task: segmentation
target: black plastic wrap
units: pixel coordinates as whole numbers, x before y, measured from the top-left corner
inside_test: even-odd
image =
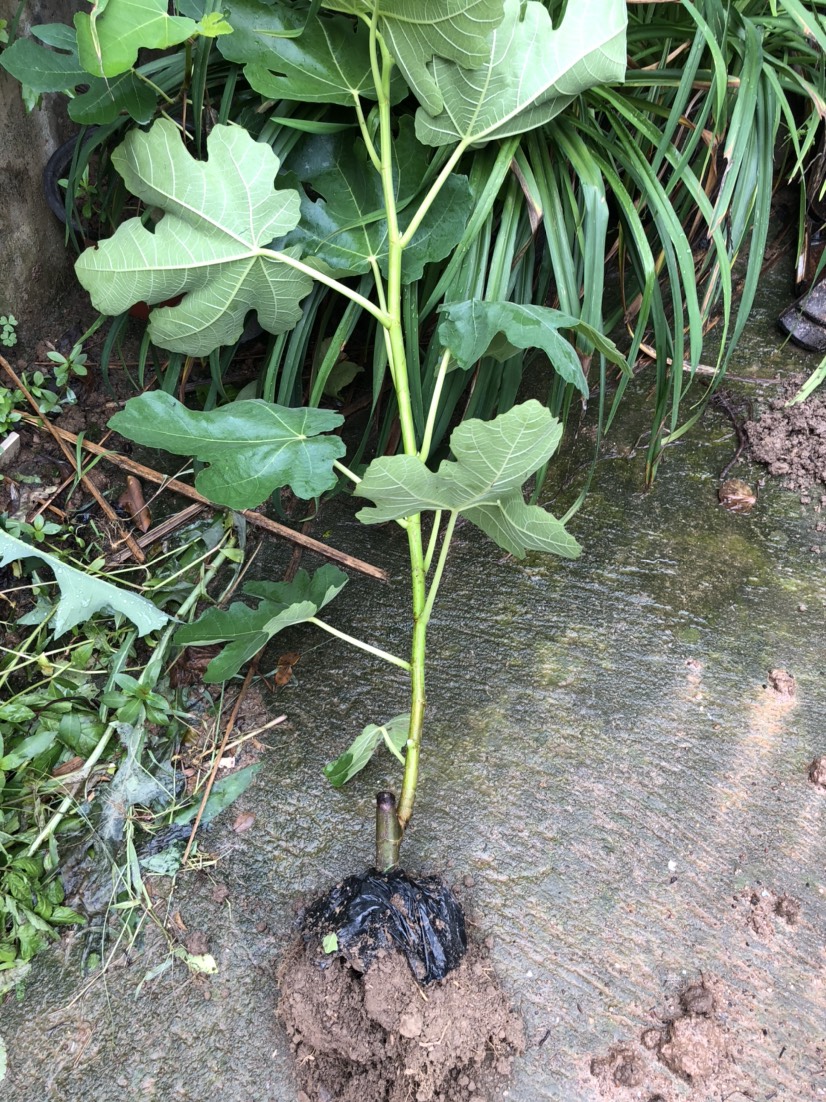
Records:
[[[361,875],[350,876],[335,886],[328,895],[311,906],[306,914],[306,928],[314,936],[336,935],[339,950],[353,967],[364,972],[379,951],[395,946],[405,953],[414,976],[424,984],[442,979],[459,964],[467,948],[467,939],[463,912],[452,891],[436,876],[412,877],[401,869],[395,868],[383,873],[372,869]]]

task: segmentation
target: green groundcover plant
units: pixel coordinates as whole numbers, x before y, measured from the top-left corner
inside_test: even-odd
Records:
[[[290,95],[338,105],[349,113],[346,142],[313,143],[312,189],[302,186],[301,172],[282,173],[274,150],[236,125],[214,125],[202,161],[189,154],[175,121],[160,119],[148,131],[132,130],[111,158],[130,192],[163,215],[154,224],[135,217],[78,259],[77,272],[98,310],[116,315],[136,301],[167,303],[151,313],[151,339],[160,347],[202,357],[238,339],[250,310],[270,333],[285,333],[300,323],[303,302],[320,283],[374,318],[396,402],[402,453],[374,459],[359,477],[345,465],[339,414],[320,408],[291,408],[258,399],[237,401],[207,412],[190,411],[166,392],[131,399],[110,425],[133,440],[203,461],[197,487],[214,501],[237,510],[257,506],[283,485],[302,498],[319,497],[344,477],[363,504],[357,517],[369,526],[394,522],[404,529],[409,549],[413,626],[409,659],[356,640],[351,641],[410,673],[408,709],[367,728],[328,772],[334,784],[349,779],[382,740],[405,762],[396,820],[382,834],[379,866],[393,865],[414,806],[425,709],[425,657],[427,630],[457,520],[462,515],[515,557],[539,550],[573,559],[580,548],[561,522],[525,497],[524,485],[557,449],[563,428],[545,406],[531,399],[488,421],[466,419],[450,435],[450,453],[434,471],[428,464],[443,387],[453,372],[468,372],[486,355],[505,361],[527,348],[541,348],[561,376],[587,397],[588,385],[568,330],[624,367],[616,347],[581,318],[544,306],[467,298],[445,307],[430,338],[438,349],[438,365],[421,430],[413,417],[412,376],[421,350],[405,338],[404,287],[459,247],[472,206],[472,191],[457,166],[467,150],[502,142],[547,123],[588,86],[621,80],[625,70],[626,4],[617,0],[571,5],[557,27],[537,0],[453,0],[410,5],[406,0],[341,0],[326,4],[257,5],[259,64]],[[206,672],[215,681],[231,676],[279,630],[306,621],[340,634],[317,615],[347,579],[329,565],[292,583],[248,582],[245,593],[259,603],[212,610],[178,632],[176,642],[228,644]],[[356,289],[346,277],[371,275],[373,284]],[[97,26],[116,9],[112,1]]]

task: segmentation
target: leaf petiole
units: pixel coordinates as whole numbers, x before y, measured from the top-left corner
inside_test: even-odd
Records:
[[[444,535],[439,555],[432,580],[429,588],[422,617],[426,623],[429,620],[442,576],[456,523],[459,515],[458,511],[451,511]]]
[[[364,114],[359,95],[354,91],[353,96],[356,113],[363,141],[368,154],[373,165],[377,172],[381,173],[381,161],[370,134]]]
[[[352,645],[401,668],[408,672],[412,668],[409,662],[337,629],[325,622],[315,617],[308,617],[306,622],[311,623],[332,635]]]
[[[334,458],[333,463],[333,467],[356,485],[363,480],[338,460]]]
[[[442,188],[451,175],[456,165],[466,150],[469,143],[465,140],[461,140],[445,164],[414,215],[400,239],[401,248],[407,247]]]
[[[442,510],[436,510],[434,514],[432,526],[427,549],[425,554],[424,567],[425,574],[429,573],[435,551],[436,545],[441,523]]]
[[[315,280],[324,284],[359,305],[370,314],[386,329],[390,326],[391,320],[388,314],[365,297],[339,281],[287,254],[276,250],[263,248],[258,251],[258,255],[272,259],[291,267]]]
[[[451,356],[450,349],[445,349],[441,359],[431,400],[421,448],[419,450],[419,457],[423,463],[427,461],[429,453],[442,390]]]

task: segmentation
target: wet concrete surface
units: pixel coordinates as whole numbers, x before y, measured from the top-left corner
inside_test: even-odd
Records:
[[[736,446],[727,420],[711,411],[695,432],[669,450],[653,491],[642,490],[643,457],[628,454],[643,422],[624,421],[597,472],[592,493],[570,527],[585,549],[579,562],[507,559],[471,525],[460,526],[431,629],[428,722],[417,813],[403,851],[409,865],[473,881],[464,891],[474,934],[494,937],[494,966],[524,1015],[529,1045],[505,1091],[512,1102],[585,1102],[598,1098],[803,1100],[826,1098],[826,793],[807,780],[807,764],[826,751],[825,538],[818,494],[806,505],[774,483],[763,486],[751,515],[729,514],[716,503],[717,476]],[[275,964],[292,932],[299,903],[372,860],[374,792],[400,781],[395,760],[381,755],[345,790],[331,791],[321,770],[367,722],[384,720],[406,708],[404,675],[335,641],[302,630],[276,648],[303,653],[293,681],[272,703],[291,720],[265,737],[270,749],[255,785],[202,842],[217,862],[180,880],[169,906],[220,966],[215,977],[194,978],[179,964],[134,992],[147,971],[164,959],[164,943],[152,930],[101,979],[79,979],[80,939],[70,940],[34,962],[21,1003],[11,998],[0,1007],[0,1033],[8,1045],[9,1073],[0,1095],[9,1102],[58,1099],[265,1102],[295,1102],[286,1044],[274,1020]],[[725,1086],[692,1084],[663,1068],[637,1086],[600,1086],[590,1062],[618,1043],[637,1045],[643,1032],[674,1016],[679,990],[702,974],[719,983],[718,1008],[732,1043]],[[402,654],[408,626],[403,533],[394,526],[364,531],[342,501],[321,520],[333,543],[390,569],[391,586],[354,578],[328,612],[332,624]],[[795,675],[796,696],[779,694],[767,680],[775,667]],[[256,815],[254,829],[236,835],[229,827],[238,810]],[[788,896],[800,904],[793,923],[777,903]],[[755,483],[761,473],[743,463],[733,473]],[[282,571],[288,552],[275,551],[272,574]],[[748,372],[748,347],[731,371]]]

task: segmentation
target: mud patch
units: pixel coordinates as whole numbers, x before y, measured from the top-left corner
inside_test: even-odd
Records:
[[[796,681],[794,676],[787,671],[782,669],[773,669],[768,672],[767,682],[768,687],[780,696],[792,698],[796,695]]]
[[[778,894],[768,889],[748,889],[739,893],[735,898],[737,908],[745,910],[745,926],[763,940],[768,941],[774,938],[782,923],[793,928],[800,920],[801,906],[798,900],[785,893]]]
[[[365,973],[359,973],[339,956],[325,957],[318,946],[300,940],[290,949],[279,971],[280,998],[277,1013],[286,1029],[294,1055],[300,1102],[479,1102],[490,1097],[495,1084],[510,1075],[513,1056],[525,1049],[522,1023],[498,985],[485,947],[471,945],[461,964],[443,980],[421,988],[402,953],[394,951],[381,951]]]
[[[657,1051],[659,1060],[673,1073],[691,1085],[707,1083],[718,1074],[729,1058],[726,1034],[719,1022],[710,1017],[689,1014],[670,1022],[664,1038]]]
[[[746,421],[744,428],[753,458],[766,466],[771,474],[780,477],[788,489],[805,490],[820,483],[826,484],[826,394],[817,393],[801,403],[787,408],[786,402],[806,380],[803,375],[791,377],[781,396],[769,402],[768,407],[756,421]]]
[[[590,1066],[591,1074],[605,1086],[612,1084],[621,1087],[640,1087],[645,1079],[645,1064],[640,1054],[628,1045],[618,1044],[611,1048],[606,1055],[592,1058]]]
[[[601,1097],[611,1099],[643,1099],[647,1102],[668,1102],[685,1097],[686,1084],[690,1089],[690,1099],[725,1097],[726,1090],[733,1090],[740,1077],[736,1061],[737,1043],[730,1029],[727,1015],[718,1009],[729,1001],[718,980],[703,978],[685,987],[679,997],[679,1011],[656,1027],[646,1028],[635,1042],[616,1044],[603,1056],[594,1057],[590,1063],[591,1076],[596,1079]]]
[[[815,758],[809,765],[807,773],[809,781],[814,785],[826,790],[826,754]]]

